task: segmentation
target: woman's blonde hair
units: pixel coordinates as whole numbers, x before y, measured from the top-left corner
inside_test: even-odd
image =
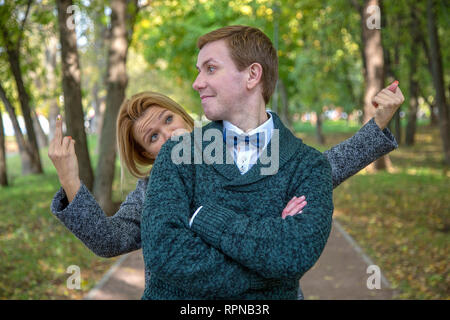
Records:
[[[135,123],[144,113],[150,107],[158,106],[169,110],[181,116],[192,132],[194,125],[194,121],[184,109],[177,103],[168,97],[162,94],[154,92],[141,92],[124,101],[120,108],[117,120],[117,126],[116,133],[120,160],[122,165],[126,166],[131,174],[138,178],[143,178],[149,175],[149,166],[153,164],[154,160],[144,156],[143,153],[146,150],[138,143],[133,134],[133,127]],[[123,169],[122,176],[123,178]]]

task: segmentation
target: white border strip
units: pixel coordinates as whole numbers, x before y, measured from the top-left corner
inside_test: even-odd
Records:
[[[94,288],[89,291],[87,295],[82,299],[85,300],[93,300],[94,296],[97,294],[111,277],[114,273],[126,259],[130,253],[126,253],[128,254],[123,255],[120,259],[113,264],[113,265],[97,284]]]

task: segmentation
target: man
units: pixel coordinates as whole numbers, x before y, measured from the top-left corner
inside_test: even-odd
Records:
[[[267,36],[257,29],[243,26],[230,26],[213,31],[201,37],[198,42],[199,52],[197,63],[199,74],[192,87],[199,92],[206,117],[213,121],[202,129],[202,134],[208,130],[224,132],[225,145],[214,154],[222,152],[225,157],[231,153],[234,163],[184,163],[176,165],[172,158],[175,142],[169,141],[162,147],[152,170],[141,222],[142,242],[147,278],[143,299],[206,299],[217,298],[240,299],[297,299],[298,279],[318,260],[331,231],[332,201],[332,186],[341,183],[339,177],[332,182],[330,165],[325,156],[305,145],[288,131],[275,113],[266,112],[266,107],[275,87],[278,69],[276,52]],[[384,107],[370,125],[383,128],[403,99],[399,88],[395,93],[383,91],[373,100]],[[308,203],[302,213],[282,218],[280,213],[290,198],[304,194]],[[267,175],[260,174],[265,167],[261,161],[264,150],[277,156],[278,165],[275,174]],[[330,150],[337,166],[348,166],[340,153]],[[200,146],[192,147],[191,161],[199,148],[202,155],[207,145],[202,142]],[[227,143],[230,131],[233,143]],[[386,132],[377,133],[387,139]],[[356,149],[365,149],[360,144]]]

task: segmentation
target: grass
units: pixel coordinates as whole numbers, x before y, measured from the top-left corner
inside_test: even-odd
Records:
[[[334,191],[335,217],[379,267],[395,289],[399,292],[398,299],[450,299],[450,266],[448,258],[450,254],[450,204],[448,197],[450,186],[450,171],[442,165],[443,156],[440,137],[438,129],[419,125],[415,146],[407,147],[402,145],[389,155],[394,166],[394,172],[381,172],[370,175],[364,170],[342,184]],[[336,134],[328,135],[326,146],[318,146],[315,141],[314,132],[308,131],[299,133],[304,142],[323,151],[351,136],[353,132],[345,133],[346,128],[336,130]],[[334,122],[335,127],[340,125]]]
[[[7,164],[9,181],[12,186],[0,188],[0,299],[81,299],[100,279],[117,258],[108,259],[99,257],[94,254],[88,249],[51,214],[50,207],[51,199],[60,186],[56,172],[47,155],[47,149],[41,149],[41,156],[45,174],[39,175],[20,176],[20,160],[17,155],[9,157]],[[81,276],[81,289],[67,289],[66,283],[71,274],[66,272],[67,268],[72,265],[80,266]],[[119,180],[120,174],[116,174],[114,185],[114,199],[118,201],[122,199],[120,191]],[[125,194],[135,185],[128,178],[124,190]],[[89,137],[91,150],[95,150],[95,137]],[[92,153],[92,163],[96,163],[96,156]]]

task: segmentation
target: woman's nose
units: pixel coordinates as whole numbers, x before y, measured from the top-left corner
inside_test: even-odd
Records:
[[[164,140],[164,142],[171,138],[172,130],[171,130],[167,128],[163,130],[162,129],[161,134]]]
[[[162,130],[162,133],[161,133],[164,139],[164,141],[166,141],[171,138],[174,133],[177,129],[177,127],[175,126],[169,126]]]

